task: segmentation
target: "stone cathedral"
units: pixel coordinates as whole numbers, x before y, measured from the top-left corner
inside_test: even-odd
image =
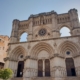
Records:
[[[13,71],[14,72],[12,80],[80,80],[80,25],[78,16],[77,9],[71,9],[66,13],[59,14],[54,11],[41,13],[34,15],[30,15],[28,19],[28,20],[19,21],[18,19],[13,20],[12,26],[12,30],[9,44],[9,48],[7,51],[8,56],[3,60],[5,60],[5,64],[4,68],[11,68]],[[65,26],[70,29],[70,32],[71,36],[61,37],[60,30],[60,29],[64,27]],[[28,35],[24,37],[27,37],[27,40],[24,42],[20,42],[20,38],[21,36],[25,31]]]

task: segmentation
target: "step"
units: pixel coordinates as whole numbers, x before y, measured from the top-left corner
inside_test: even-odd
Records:
[[[17,78],[13,78],[10,80],[23,80],[23,78],[21,77]]]
[[[66,77],[66,79],[64,80],[80,80],[80,77]]]
[[[63,77],[62,79],[60,78],[61,79],[49,77],[34,77],[29,80],[80,80],[80,77],[67,77],[64,79]],[[23,80],[23,78],[21,77],[17,78],[13,78],[10,80]]]
[[[51,77],[34,77],[36,78],[31,78],[31,80],[53,80],[53,78]]]

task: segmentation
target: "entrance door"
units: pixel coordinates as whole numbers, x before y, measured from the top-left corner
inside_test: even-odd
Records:
[[[45,62],[45,76],[50,76],[50,63],[49,59],[46,59]]]
[[[38,76],[41,77],[43,76],[43,64],[42,60],[39,60],[38,63]]]
[[[66,60],[66,64],[67,76],[76,76],[75,68],[73,59],[71,58],[67,58]]]
[[[24,63],[24,61],[19,61],[18,64],[17,76],[18,77],[22,77],[23,75]]]

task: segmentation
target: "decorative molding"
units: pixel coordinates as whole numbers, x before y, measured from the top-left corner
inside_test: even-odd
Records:
[[[9,61],[7,60],[12,61],[18,62],[17,61],[17,60],[12,59],[8,57],[7,57],[3,59],[5,60],[3,61]]]
[[[6,61],[11,60],[9,59],[11,58],[7,57],[3,59],[5,60],[3,61]]]
[[[54,53],[56,54],[52,54],[54,55],[49,58],[52,59],[56,57],[63,58],[63,59],[65,58],[57,53]]]
[[[37,59],[30,56],[26,56],[24,60],[25,61],[28,59],[37,60]]]

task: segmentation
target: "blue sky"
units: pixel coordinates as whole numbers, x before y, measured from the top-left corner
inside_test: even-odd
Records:
[[[79,19],[80,17],[80,0],[0,0],[0,35],[6,35],[10,36],[11,35],[12,23],[13,19],[25,20],[29,18],[28,17],[32,14],[37,14],[43,12],[48,12],[52,10],[55,10],[58,14],[62,13],[66,13],[67,12],[72,8],[76,8],[78,11]]]

